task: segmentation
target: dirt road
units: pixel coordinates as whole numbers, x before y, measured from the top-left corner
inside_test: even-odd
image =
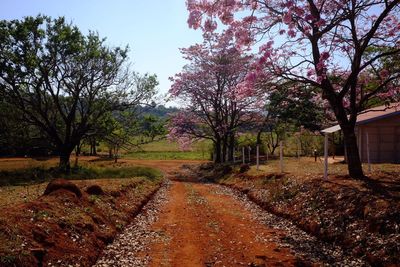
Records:
[[[145,208],[143,213],[139,215],[131,225],[125,229],[113,243],[109,245],[95,266],[206,266],[329,266],[333,265],[344,266],[363,266],[363,263],[344,255],[341,249],[319,241],[300,230],[289,222],[264,211],[245,197],[228,188],[214,184],[191,183],[174,181],[164,185],[154,198]]]
[[[279,249],[273,237],[279,235],[278,231],[266,227],[253,219],[249,211],[234,198],[221,192],[216,188],[206,184],[174,182],[171,188],[169,202],[161,210],[159,220],[150,228],[165,238],[156,239],[150,246],[150,250],[152,257],[150,266],[235,266],[239,265],[248,266],[257,266],[265,264],[272,266],[293,265],[295,258],[288,249]]]
[[[366,266],[363,262],[346,256],[340,248],[321,242],[300,230],[288,221],[268,213],[239,193],[221,185],[172,181],[167,180],[151,201],[145,206],[143,210],[117,237],[103,252],[95,266],[109,267],[114,266],[270,266]],[[117,166],[135,166],[140,165],[158,168],[168,177],[174,179],[179,177],[183,165],[197,164],[201,161],[169,161],[120,159]],[[107,166],[115,166],[112,161],[84,158],[90,164],[101,164]],[[12,168],[15,164],[19,165],[27,160],[3,160],[2,164]]]

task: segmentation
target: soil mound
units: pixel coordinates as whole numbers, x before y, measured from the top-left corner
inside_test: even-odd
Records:
[[[53,192],[57,191],[58,190],[65,190],[69,191],[73,193],[79,198],[82,196],[82,193],[78,186],[71,182],[64,179],[58,179],[51,181],[48,185],[45,190],[44,195],[49,195]]]
[[[104,191],[103,190],[100,186],[95,184],[90,186],[86,189],[86,193],[88,193],[90,195],[104,195]]]

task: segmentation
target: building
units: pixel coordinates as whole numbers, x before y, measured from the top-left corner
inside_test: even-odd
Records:
[[[369,109],[358,115],[356,126],[356,132],[359,150],[360,155],[362,162],[381,163],[400,163],[400,103],[396,103],[389,106],[382,106]],[[336,125],[321,131],[327,134],[335,132],[340,130],[340,126]]]

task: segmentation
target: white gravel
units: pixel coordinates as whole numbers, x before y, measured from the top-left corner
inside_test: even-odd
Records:
[[[369,264],[362,260],[346,254],[340,247],[321,241],[305,232],[287,220],[279,217],[264,210],[255,203],[248,199],[248,197],[244,194],[225,186],[219,185],[215,185],[218,189],[217,193],[231,196],[240,201],[247,210],[251,212],[253,218],[266,225],[269,227],[283,231],[288,234],[287,236],[282,238],[269,236],[265,237],[259,236],[260,241],[264,238],[269,242],[272,238],[282,247],[291,249],[294,253],[309,262],[322,264],[325,266],[369,266]]]
[[[110,244],[105,248],[97,262],[94,266],[99,267],[140,266],[144,266],[148,265],[150,258],[148,250],[148,246],[154,238],[158,238],[158,234],[155,232],[150,230],[150,226],[156,221],[158,220],[158,214],[162,206],[166,204],[168,200],[167,196],[170,186],[170,182],[166,181],[149,202],[143,207],[143,211],[134,219],[132,223],[123,230],[116,238],[113,243]]]
[[[210,190],[217,194],[227,195],[233,197],[241,203],[252,215],[254,219],[266,225],[271,228],[281,230],[288,235],[284,237],[274,236],[257,236],[258,240],[267,242],[274,241],[282,248],[289,248],[296,255],[310,263],[317,263],[317,265],[330,266],[369,266],[366,262],[348,255],[339,247],[320,241],[298,228],[289,221],[274,215],[264,210],[241,193],[225,186],[210,184]],[[168,195],[171,182],[166,182],[154,196],[145,206],[143,210],[125,230],[119,234],[112,244],[108,245],[97,262],[94,266],[98,267],[125,266],[147,266],[151,260],[149,248],[149,244],[155,239],[164,238],[156,232],[150,230],[152,224],[158,220],[158,214],[160,210],[168,201]]]

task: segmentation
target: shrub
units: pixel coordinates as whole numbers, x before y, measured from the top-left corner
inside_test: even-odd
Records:
[[[89,186],[86,190],[86,192],[90,195],[103,195],[104,193],[103,189],[98,185],[93,185]]]
[[[247,164],[241,164],[240,166],[239,173],[244,173],[248,171],[249,169],[250,171],[250,166]]]

